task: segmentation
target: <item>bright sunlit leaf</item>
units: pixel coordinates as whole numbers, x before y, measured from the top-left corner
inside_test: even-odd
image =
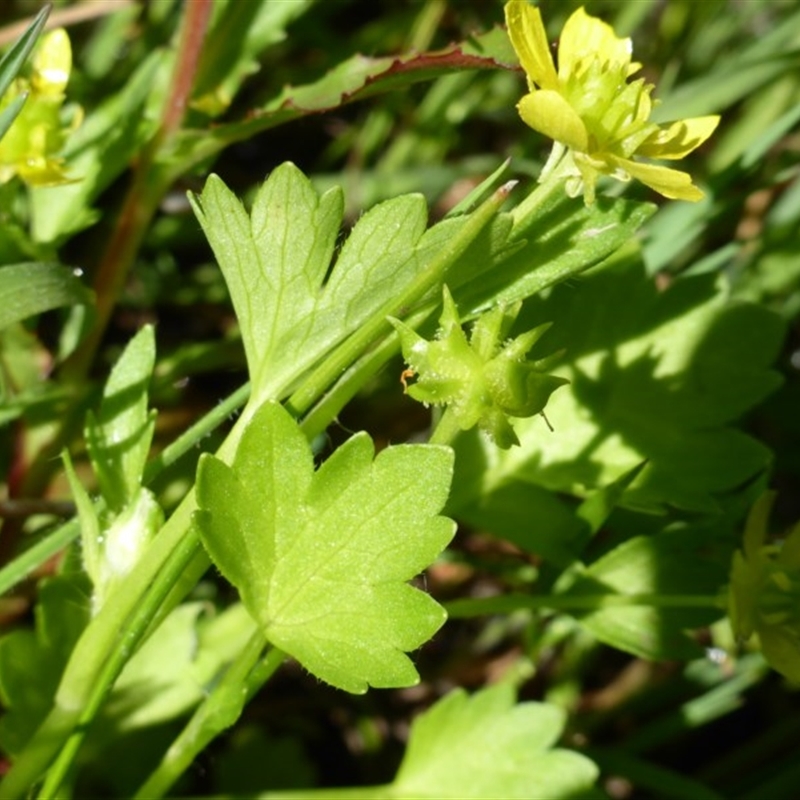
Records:
[[[310,447],[293,418],[279,404],[267,403],[258,410],[246,429],[231,467],[211,456],[204,457],[199,468],[197,490],[200,511],[195,516],[204,545],[220,571],[239,591],[243,602],[273,644],[289,654],[320,679],[350,692],[363,693],[369,684],[380,688],[415,684],[419,677],[406,654],[428,640],[444,622],[445,612],[431,597],[406,583],[434,560],[454,535],[455,523],[438,515],[446,499],[452,472],[452,452],[449,448],[424,445],[388,447],[375,457],[372,441],[363,432],[349,439],[315,472]]]
[[[552,748],[563,730],[566,715],[562,709],[549,704],[529,702],[515,704],[514,691],[510,685],[500,684],[469,697],[463,689],[453,691],[416,720],[412,727],[406,755],[388,794],[391,798],[459,798],[537,798],[555,800],[589,796],[599,770],[588,758],[572,751]]]

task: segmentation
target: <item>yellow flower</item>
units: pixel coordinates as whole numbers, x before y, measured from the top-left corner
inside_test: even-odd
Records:
[[[57,29],[45,35],[40,42],[32,61],[30,78],[17,78],[0,101],[0,110],[21,94],[27,94],[27,100],[0,143],[0,183],[6,182],[17,175],[30,186],[46,186],[62,184],[72,180],[65,172],[62,159],[57,156],[70,132],[80,124],[82,114],[78,107],[71,108],[72,120],[66,123],[60,118],[72,62],[70,41],[65,30]]]
[[[524,123],[557,142],[542,179],[558,164],[558,174],[567,177],[567,192],[573,197],[583,192],[586,204],[594,202],[596,181],[601,173],[625,181],[635,178],[668,198],[696,201],[704,196],[687,173],[661,166],[634,160],[634,156],[673,160],[683,158],[711,135],[720,120],[716,115],[677,121],[663,129],[649,120],[654,103],[650,96],[654,87],[641,79],[627,80],[642,67],[631,60],[631,39],[618,39],[612,28],[580,8],[571,15],[563,28],[558,49],[558,71],[554,65],[540,12],[525,0],[511,0],[504,7],[509,36],[527,77],[529,92],[517,106]]]

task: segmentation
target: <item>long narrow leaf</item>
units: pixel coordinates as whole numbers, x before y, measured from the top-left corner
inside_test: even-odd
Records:
[[[4,297],[0,310],[0,329],[39,313],[66,305],[91,303],[93,296],[92,292],[84,286],[79,277],[67,268],[57,264],[33,262],[7,266],[0,269],[0,296]]]
[[[0,113],[0,139],[4,136],[21,110],[27,98],[27,94],[23,94],[14,98]]]
[[[45,24],[50,11],[50,6],[48,5],[41,10],[32,23],[21,37],[9,50],[0,61],[0,96],[4,93],[18,73],[38,38]]]

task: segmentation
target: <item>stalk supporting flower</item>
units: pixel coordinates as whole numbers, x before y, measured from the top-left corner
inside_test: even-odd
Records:
[[[602,173],[623,181],[636,179],[668,198],[696,201],[704,197],[688,173],[634,159],[638,157],[672,160],[681,159],[700,145],[713,133],[719,121],[719,116],[707,116],[678,121],[663,128],[649,120],[655,103],[650,96],[654,86],[643,79],[627,80],[642,67],[631,59],[631,40],[618,38],[611,27],[580,8],[571,15],[563,28],[558,49],[558,68],[554,65],[540,12],[525,0],[511,0],[504,7],[509,36],[527,77],[529,91],[516,106],[524,122],[556,143],[540,180],[563,176],[569,196],[583,195],[587,205],[594,202],[596,181]]]

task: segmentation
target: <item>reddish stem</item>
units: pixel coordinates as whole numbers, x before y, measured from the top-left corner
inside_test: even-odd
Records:
[[[133,179],[113,232],[95,273],[96,313],[94,327],[62,372],[62,378],[80,380],[88,371],[94,358],[147,228],[169,183],[166,173],[155,165],[156,158],[181,125],[189,100],[214,0],[185,0],[183,21],[170,93],[164,109],[161,127],[151,143],[142,153],[134,170]]]
[[[180,127],[188,104],[214,0],[185,0],[177,54],[169,97],[164,107],[160,129],[149,145],[143,149],[133,170],[132,180],[114,229],[96,268],[93,285],[96,295],[96,313],[92,329],[73,354],[62,367],[60,377],[63,383],[80,386],[90,369],[143,238],[163,196],[176,172],[158,160]],[[39,496],[46,486],[57,461],[53,460],[70,436],[70,426],[76,423],[78,417],[72,412],[56,435],[37,455],[25,477],[22,496]]]
[[[205,36],[213,5],[213,0],[186,0],[184,21],[179,48],[179,56],[175,66],[170,97],[166,106],[159,138],[165,142],[178,130],[183,119],[194,82]]]

